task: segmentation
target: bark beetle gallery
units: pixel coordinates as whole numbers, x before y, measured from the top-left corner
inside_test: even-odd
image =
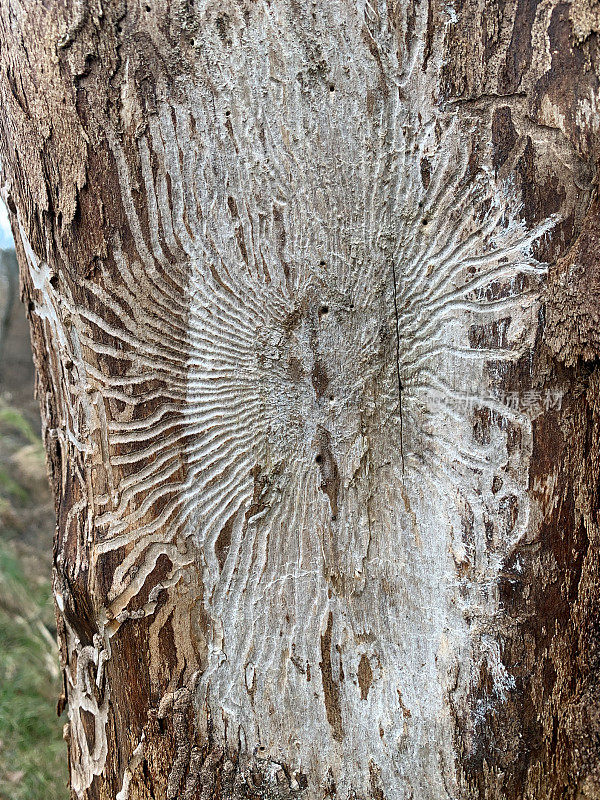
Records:
[[[55,582],[73,798],[260,798],[430,800],[445,798],[600,798],[598,547],[600,225],[596,178],[598,153],[598,5],[578,0],[418,0],[195,0],[63,0],[59,3],[11,0],[0,5],[0,138],[4,196],[12,217],[31,327],[49,467],[56,498]]]

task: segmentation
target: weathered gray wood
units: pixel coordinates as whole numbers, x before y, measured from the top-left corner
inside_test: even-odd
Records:
[[[414,798],[597,798],[597,646],[597,221],[594,172],[597,155],[597,14],[583,3],[293,2],[98,2],[10,3],[0,8],[1,155],[32,324],[49,463],[57,499],[56,590],[68,712],[72,789],[76,798]]]

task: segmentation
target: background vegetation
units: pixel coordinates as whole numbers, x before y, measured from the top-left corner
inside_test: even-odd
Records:
[[[28,332],[21,304],[17,302],[14,308],[0,374],[0,800],[65,800],[69,797],[66,749],[62,736],[63,720],[56,716],[56,703],[61,691],[61,680],[58,665],[54,611],[50,583],[54,516],[39,429],[39,412],[33,394],[33,373]]]

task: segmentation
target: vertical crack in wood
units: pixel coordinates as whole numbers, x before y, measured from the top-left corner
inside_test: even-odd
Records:
[[[402,473],[404,474],[405,469],[403,439],[403,411],[402,404],[403,386],[401,378],[400,365],[400,346],[399,319],[397,299],[397,284],[395,264],[392,261],[393,290],[395,321],[396,343],[396,368],[398,389],[399,401],[400,427],[400,449]]]

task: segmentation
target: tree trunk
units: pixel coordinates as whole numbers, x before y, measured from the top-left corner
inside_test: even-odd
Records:
[[[69,724],[67,733],[73,798],[210,798],[428,800],[451,798],[600,798],[600,666],[598,488],[600,453],[599,202],[596,192],[599,10],[585,1],[459,0],[319,0],[36,1],[11,0],[0,7],[1,158],[32,331],[49,468],[56,497],[55,590]]]

